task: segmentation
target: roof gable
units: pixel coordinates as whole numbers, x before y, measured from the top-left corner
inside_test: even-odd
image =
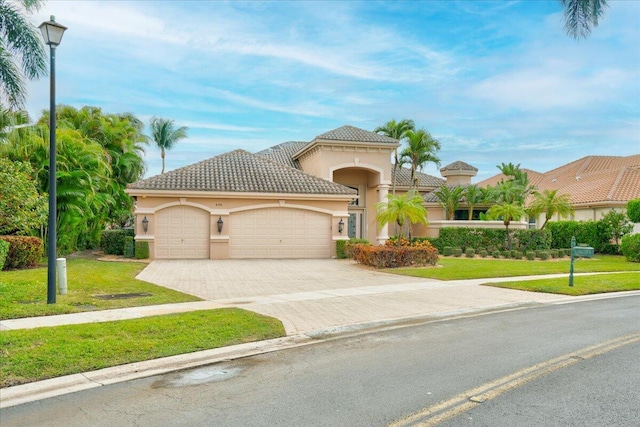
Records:
[[[355,194],[354,190],[342,185],[313,176],[291,167],[248,152],[244,150],[238,149],[194,164],[127,185],[129,189],[146,190],[256,193],[322,194],[327,195],[346,195]]]
[[[347,125],[335,129],[327,132],[320,135],[316,136],[312,142],[323,141],[346,141],[353,142],[376,143],[398,144],[399,141],[395,139],[369,131]]]

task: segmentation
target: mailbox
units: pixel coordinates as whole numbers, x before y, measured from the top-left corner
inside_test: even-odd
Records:
[[[585,246],[577,246],[573,247],[573,256],[576,257],[589,258],[593,258],[594,256],[594,249],[593,247]]]

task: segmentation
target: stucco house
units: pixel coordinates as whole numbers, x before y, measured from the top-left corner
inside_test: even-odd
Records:
[[[391,153],[400,145],[397,140],[351,126],[344,126],[319,135],[309,142],[286,142],[254,154],[243,150],[236,150],[175,170],[130,184],[126,192],[136,199],[136,240],[149,242],[151,257],[156,259],[189,258],[217,259],[240,258],[328,258],[335,255],[335,242],[353,237],[364,238],[374,243],[383,243],[389,237],[388,226],[379,227],[375,220],[375,203],[386,200],[392,183]],[[443,179],[420,173],[418,179],[420,192],[431,191],[444,183]],[[396,192],[406,192],[410,185],[410,170],[399,168],[396,183]]]

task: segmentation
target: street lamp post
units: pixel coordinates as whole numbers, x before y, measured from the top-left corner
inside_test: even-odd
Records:
[[[48,271],[47,304],[54,304],[56,301],[56,273],[55,269],[56,255],[56,241],[57,237],[56,228],[56,213],[57,209],[56,196],[56,142],[55,138],[56,132],[55,91],[55,53],[56,47],[60,44],[64,31],[68,28],[55,22],[55,17],[51,16],[49,21],[43,22],[39,27],[41,31],[45,42],[50,48],[50,137],[49,188],[48,243]]]

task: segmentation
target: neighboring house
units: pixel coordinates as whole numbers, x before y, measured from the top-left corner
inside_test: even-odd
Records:
[[[366,238],[373,243],[382,243],[388,239],[388,226],[377,227],[374,204],[385,200],[392,184],[391,154],[399,145],[397,140],[350,126],[344,126],[313,138],[312,142],[286,142],[254,154],[241,150],[236,150],[172,171],[130,184],[126,192],[136,199],[136,241],[149,241],[151,257],[156,259],[189,258],[217,259],[240,258],[328,258],[335,255],[335,242],[350,237]],[[419,191],[426,192],[442,185],[445,180],[419,173]],[[411,183],[409,170],[399,168],[397,186],[398,193],[408,191]]]
[[[529,181],[540,191],[547,190],[558,190],[558,194],[569,194],[574,208],[573,220],[600,220],[604,214],[613,209],[621,210],[626,208],[627,202],[633,199],[640,198],[640,154],[628,156],[587,156],[544,173],[523,169],[528,175]],[[476,184],[480,186],[493,185],[505,177],[501,173]],[[544,214],[539,218],[530,219],[531,223],[536,222],[537,227],[541,226],[544,221]],[[551,220],[561,220],[557,216]]]

